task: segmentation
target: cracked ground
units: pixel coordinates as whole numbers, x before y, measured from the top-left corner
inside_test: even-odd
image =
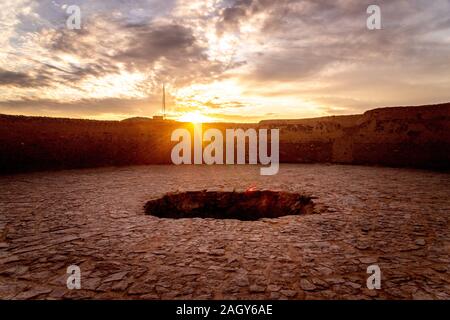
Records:
[[[0,176],[0,298],[5,299],[450,299],[450,175],[446,173],[406,169],[329,165],[282,165],[277,176],[259,176],[259,168],[250,166],[146,166],[76,170]],[[146,202],[169,192],[193,190],[245,190],[249,188],[281,190],[314,196],[316,214],[249,221],[206,219],[163,219],[145,215],[143,207]],[[81,290],[68,290],[66,286],[66,268],[77,264],[81,269]],[[367,266],[377,264],[382,271],[381,290],[367,290]]]

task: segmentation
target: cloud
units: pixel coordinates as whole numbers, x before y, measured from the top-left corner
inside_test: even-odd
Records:
[[[133,63],[151,63],[161,57],[174,60],[194,58],[195,59],[204,58],[203,49],[197,44],[191,29],[176,24],[146,25],[127,25],[126,28],[131,31],[130,46],[114,57]]]
[[[167,23],[158,23],[131,25],[126,25],[125,29],[127,33],[127,45],[122,49],[111,57],[114,61],[125,63],[130,70],[146,70],[153,75],[155,82],[170,82],[175,85],[186,85],[193,81],[199,81],[221,71],[222,66],[217,62],[209,60],[206,51],[207,48],[203,47],[194,34],[192,29],[173,22]],[[156,64],[159,68],[154,68]]]
[[[17,72],[5,70],[0,68],[0,86],[7,86],[30,87],[37,87],[44,86],[49,79],[44,75],[32,76],[26,73],[22,72]]]
[[[106,98],[104,99],[82,99],[71,102],[60,102],[50,99],[31,99],[4,101],[0,102],[0,106],[5,112],[10,114],[17,112],[33,115],[45,114],[56,117],[96,118],[101,118],[106,114],[112,115],[117,114],[122,117],[130,117],[134,115],[149,115],[143,112],[146,106],[159,103],[159,100],[150,98],[135,99],[129,98]]]
[[[223,0],[208,2],[201,0],[144,0],[128,1],[74,0],[70,3],[81,7],[83,29],[69,31],[65,26],[67,15],[61,0],[3,0],[1,13],[2,29],[0,36],[0,112],[38,114],[74,114],[92,117],[102,114],[150,114],[160,109],[161,83],[166,83],[169,93],[174,95],[170,110],[174,115],[194,109],[229,118],[244,119],[257,115],[286,117],[311,116],[347,112],[360,112],[376,106],[432,103],[450,99],[449,87],[450,57],[450,0],[377,1],[382,13],[382,30],[370,31],[366,29],[367,7],[373,0],[327,0]],[[237,92],[226,84],[232,82],[242,89]],[[184,89],[198,86],[203,89],[186,93]],[[211,87],[218,99],[212,98]],[[177,97],[178,92],[184,92],[184,97]]]

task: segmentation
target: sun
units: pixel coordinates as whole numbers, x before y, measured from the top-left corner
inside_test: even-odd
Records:
[[[214,120],[213,119],[202,114],[198,112],[191,112],[183,115],[178,119],[179,121],[183,122],[200,123],[211,122]]]

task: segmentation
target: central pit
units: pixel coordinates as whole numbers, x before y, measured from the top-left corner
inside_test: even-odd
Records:
[[[278,218],[283,216],[296,215],[301,215],[313,213],[314,205],[311,197],[296,193],[272,191],[221,192],[217,191],[190,191],[181,193],[169,193],[160,198],[148,201],[145,206],[145,211],[147,214],[161,218],[179,219],[184,218],[203,218],[226,219],[236,219],[246,221],[253,221],[265,218]]]

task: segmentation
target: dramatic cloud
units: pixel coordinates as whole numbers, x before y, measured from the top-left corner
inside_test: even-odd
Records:
[[[117,119],[132,116],[149,116],[160,111],[161,85],[166,83],[170,116],[177,118],[188,112],[199,112],[211,118],[232,121],[252,121],[268,117],[275,118],[309,117],[333,114],[358,113],[377,106],[425,104],[450,101],[450,0],[377,1],[382,13],[382,30],[368,30],[366,26],[367,8],[373,0],[345,0],[332,1],[318,0],[180,0],[92,1],[4,0],[1,5],[0,17],[2,29],[0,36],[0,112],[23,114]],[[81,7],[82,29],[70,31],[67,27],[67,4]]]
[[[0,86],[13,86],[26,87],[41,86],[45,86],[48,79],[45,75],[32,76],[26,73],[9,71],[0,69]]]

